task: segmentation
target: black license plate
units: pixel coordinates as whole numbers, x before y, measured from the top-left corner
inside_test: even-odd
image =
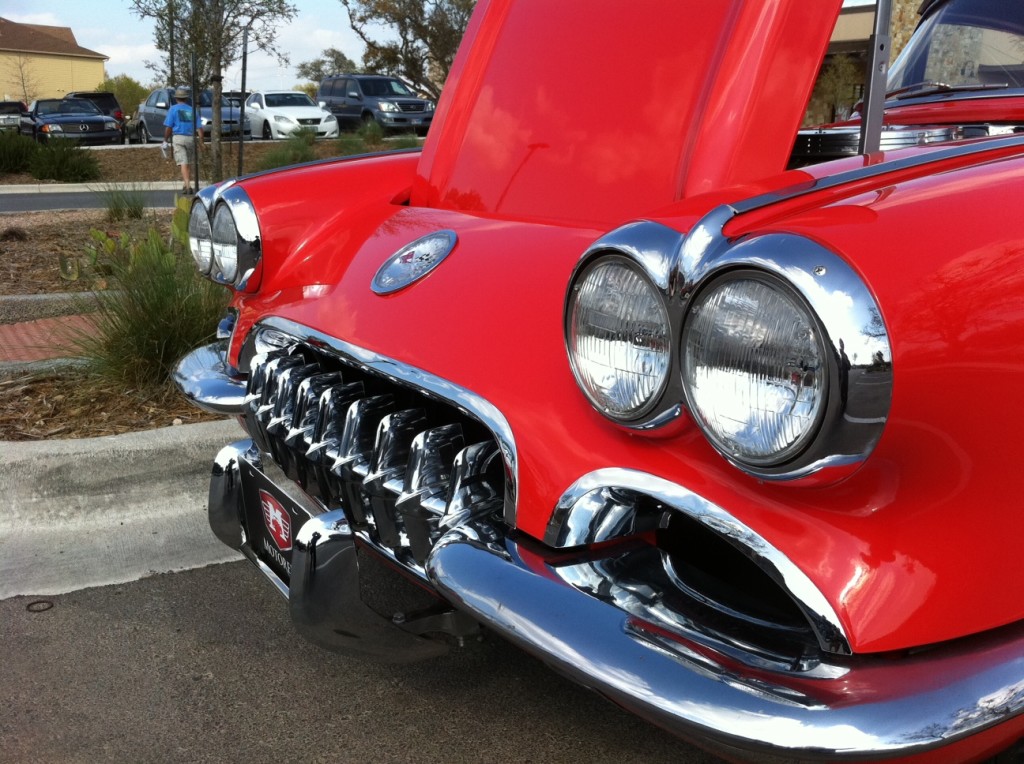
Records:
[[[276,573],[285,584],[290,582],[292,552],[295,535],[312,514],[281,489],[257,468],[245,461],[241,461],[243,496],[248,544],[255,555]]]

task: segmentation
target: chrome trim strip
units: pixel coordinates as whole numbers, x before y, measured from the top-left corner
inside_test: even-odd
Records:
[[[242,414],[246,390],[246,378],[239,375],[227,364],[228,340],[224,339],[196,349],[180,359],[172,374],[172,379],[186,397],[199,408],[215,414],[232,415]]]
[[[263,328],[288,334],[297,341],[329,349],[350,362],[404,385],[412,386],[451,404],[477,419],[488,428],[498,443],[506,471],[504,506],[504,517],[511,527],[515,525],[515,509],[518,492],[518,468],[517,449],[511,427],[502,413],[490,402],[466,389],[435,375],[418,368],[365,349],[310,328],[289,319],[278,317],[268,317],[259,321],[249,336],[254,337]]]
[[[630,518],[623,518],[621,510],[609,511],[605,502],[588,502],[586,498],[596,492],[611,488],[632,491],[653,498],[665,506],[698,521],[739,548],[787,592],[805,614],[823,650],[834,654],[851,655],[850,641],[841,621],[829,602],[809,577],[780,551],[754,530],[720,507],[681,486],[651,474],[620,468],[605,468],[586,474],[568,488],[559,500],[546,529],[544,541],[549,547],[562,548],[599,543],[621,537],[620,528],[631,527]]]
[[[473,523],[445,534],[426,564],[430,579],[449,601],[561,672],[642,717],[681,736],[702,738],[750,755],[838,760],[874,760],[928,751],[1005,722],[1024,712],[1024,624],[904,656],[862,656],[849,660],[849,670],[829,677],[803,678],[746,669],[688,643],[666,639],[610,603],[583,595],[558,577],[558,564],[545,562],[533,551],[526,562],[522,548],[491,527]]]
[[[952,159],[974,157],[985,153],[1016,148],[1024,148],[1024,134],[1004,138],[989,138],[911,155],[874,164],[870,164],[844,172],[817,179],[805,184],[801,184],[750,198],[744,201],[727,205],[734,215],[740,215],[803,196],[848,184],[852,184],[894,173],[925,166],[930,164]]]

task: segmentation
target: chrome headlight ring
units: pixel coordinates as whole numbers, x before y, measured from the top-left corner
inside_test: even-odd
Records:
[[[258,288],[262,253],[262,243],[259,223],[253,204],[244,190],[230,181],[219,186],[202,189],[194,200],[189,219],[189,237],[192,254],[201,273],[217,283],[234,287],[238,291],[251,292]]]
[[[892,396],[891,349],[880,308],[862,280],[842,258],[813,241],[791,234],[768,234],[731,241],[723,234],[724,224],[736,214],[728,206],[711,212],[685,236],[658,223],[636,222],[609,233],[587,250],[573,274],[566,300],[566,347],[578,384],[597,409],[618,424],[636,430],[653,430],[678,419],[684,406],[715,449],[740,469],[764,479],[796,479],[829,467],[854,467],[866,458],[882,433]],[[584,275],[606,258],[628,259],[656,286],[667,314],[673,350],[667,383],[634,418],[612,415],[595,402],[579,375],[569,320],[575,294]]]

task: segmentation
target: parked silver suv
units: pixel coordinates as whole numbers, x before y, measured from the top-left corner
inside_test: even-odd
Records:
[[[325,78],[320,84],[317,95],[317,102],[337,117],[340,127],[354,128],[371,121],[376,121],[384,130],[389,132],[414,131],[421,135],[426,133],[434,114],[434,103],[417,95],[408,84],[395,77],[369,74],[341,74]]]

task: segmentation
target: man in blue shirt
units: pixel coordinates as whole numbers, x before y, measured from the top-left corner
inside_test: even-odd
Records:
[[[194,160],[197,145],[193,128],[193,109],[189,101],[191,93],[189,88],[179,87],[175,90],[174,96],[176,103],[169,109],[163,124],[165,128],[164,145],[171,141],[173,147],[174,161],[180,167],[183,183],[183,195],[189,195],[193,193],[190,180],[191,166]],[[195,127],[198,132],[199,146],[203,139],[202,125],[196,121]]]

